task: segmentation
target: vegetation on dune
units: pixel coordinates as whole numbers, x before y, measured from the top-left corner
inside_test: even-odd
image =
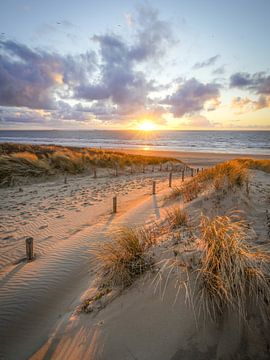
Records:
[[[233,216],[218,216],[212,219],[202,215],[200,227],[202,247],[201,265],[198,271],[198,277],[199,295],[197,301],[204,314],[209,314],[211,318],[216,319],[226,311],[230,310],[235,312],[243,319],[247,320],[248,310],[248,305],[251,303],[255,304],[264,313],[270,301],[270,275],[269,266],[270,256],[248,245],[248,225],[243,221],[238,219]]]
[[[166,221],[168,222],[170,231],[171,230],[173,230],[177,229],[182,226],[187,226],[189,221],[187,212],[176,206],[171,209],[167,210],[166,217]]]
[[[231,189],[237,187],[248,186],[249,180],[249,176],[248,169],[243,163],[235,160],[220,164],[208,169],[202,171],[194,177],[186,181],[181,187],[172,189],[172,192],[167,196],[167,200],[175,199],[180,196],[184,197],[183,198],[184,202],[189,202],[197,198],[200,193],[209,186],[212,185],[216,190]]]
[[[97,167],[104,168],[124,169],[127,167],[135,171],[137,167],[144,167],[148,165],[156,165],[170,162],[172,164],[181,164],[182,162],[176,159],[141,155],[132,155],[120,152],[107,150],[103,150],[91,148],[83,148],[67,147],[51,145],[30,145],[5,143],[0,145],[0,184],[5,185],[10,185],[15,178],[22,177],[38,177],[44,175],[52,175],[58,173],[68,173],[73,174],[80,173],[86,170],[92,170]]]
[[[151,267],[152,261],[151,257],[148,253],[148,249],[156,242],[156,236],[155,232],[144,227],[135,229],[136,228],[123,227],[118,229],[111,240],[105,242],[94,246],[91,252],[95,255],[95,259],[97,263],[97,272],[100,277],[100,281],[103,287],[119,287],[123,288],[132,284],[133,281]]]
[[[267,173],[270,173],[270,160],[264,160],[246,159],[236,159],[237,162],[245,167],[249,169],[259,170],[263,171]]]

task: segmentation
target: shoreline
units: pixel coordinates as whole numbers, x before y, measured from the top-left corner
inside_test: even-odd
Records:
[[[108,150],[138,155],[158,156],[161,157],[172,157],[187,163],[190,165],[199,166],[211,166],[221,162],[238,158],[250,158],[264,160],[270,160],[270,155],[249,154],[225,153],[197,152],[185,151],[163,150],[152,150],[140,149],[140,150],[132,148],[126,149],[116,149],[110,148],[106,150]]]

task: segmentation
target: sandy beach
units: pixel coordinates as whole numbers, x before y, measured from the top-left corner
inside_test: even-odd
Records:
[[[69,175],[65,184],[64,178],[60,177],[44,182],[31,183],[23,186],[0,188],[1,219],[0,240],[0,315],[1,359],[96,359],[100,360],[137,359],[149,360],[204,359],[231,359],[238,353],[264,360],[269,354],[268,323],[262,325],[255,314],[251,315],[252,329],[237,325],[238,319],[227,314],[221,325],[202,321],[201,316],[196,317],[192,308],[188,306],[185,291],[181,290],[177,296],[174,275],[168,280],[164,279],[156,286],[156,273],[151,271],[125,290],[103,309],[88,314],[76,312],[81,303],[96,290],[96,276],[91,249],[94,243],[102,242],[121,225],[140,226],[162,221],[171,206],[180,205],[186,209],[195,223],[202,210],[213,214],[217,211],[224,212],[234,209],[244,211],[247,219],[255,231],[255,243],[269,247],[269,236],[265,225],[270,191],[269,173],[251,170],[250,197],[237,190],[237,196],[230,194],[221,200],[212,195],[211,190],[206,190],[204,194],[188,204],[178,200],[167,203],[163,199],[172,191],[168,186],[169,171],[158,167],[147,167],[144,172],[133,174],[123,173],[116,177],[112,173],[104,172],[94,179],[92,175]],[[219,162],[233,158],[235,155],[166,152],[166,156],[177,158],[194,167],[209,167]],[[172,239],[168,238],[159,244],[153,251],[158,263],[172,253],[173,246]],[[25,262],[25,239],[28,235],[34,238],[35,261]],[[188,172],[183,183],[181,171],[173,171],[172,187],[183,187],[192,177]],[[112,214],[112,199],[116,194],[118,201],[117,214]],[[146,152],[150,155],[165,156],[164,152]],[[156,195],[152,194],[152,181],[156,180]],[[133,149],[129,153],[139,153]],[[260,351],[261,357],[256,356]]]
[[[166,150],[162,151],[143,149],[138,150],[136,149],[120,149],[116,150],[131,154],[139,154],[144,155],[157,156],[172,157],[183,161],[191,166],[198,167],[207,167],[212,166],[218,163],[238,158],[249,158],[266,160],[270,160],[270,155],[247,154],[243,155],[234,153],[216,153],[212,152],[212,153],[201,152],[167,151]]]

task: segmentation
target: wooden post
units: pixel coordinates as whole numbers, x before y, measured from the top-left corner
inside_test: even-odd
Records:
[[[193,177],[193,168],[191,168],[191,177]]]
[[[145,165],[143,165],[142,168],[142,172],[145,173]]]
[[[116,165],[115,170],[115,176],[118,177],[118,167]]]
[[[26,255],[27,261],[32,261],[34,257],[33,250],[33,239],[32,237],[28,237],[27,239],[26,237]]]
[[[197,174],[201,171],[199,170],[201,169],[197,168]]]
[[[156,193],[156,181],[153,181],[152,186],[152,194],[155,195]]]
[[[117,198],[115,195],[113,198],[113,213],[116,213],[117,211]]]
[[[162,164],[160,164],[160,171],[162,171]]]
[[[154,165],[152,165],[152,172],[154,172]]]
[[[170,172],[169,175],[169,187],[172,187],[172,172]]]
[[[185,170],[183,168],[182,173],[182,183],[184,181],[185,175]]]
[[[97,172],[95,167],[93,170],[94,174],[94,176],[92,177],[97,178]]]
[[[67,184],[67,176],[65,176],[64,180],[64,184]]]

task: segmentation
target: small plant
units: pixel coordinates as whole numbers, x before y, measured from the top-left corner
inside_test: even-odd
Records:
[[[101,278],[102,285],[106,287],[125,287],[131,285],[133,281],[151,267],[152,260],[147,251],[154,242],[154,233],[145,228],[134,229],[126,227],[122,227],[116,232],[111,241],[108,241],[95,247],[92,251],[94,253],[97,263],[97,270]]]
[[[179,207],[175,207],[172,209],[167,211],[167,214],[166,219],[169,224],[169,228],[172,230],[178,229],[179,227],[188,225],[188,216],[186,212]]]

